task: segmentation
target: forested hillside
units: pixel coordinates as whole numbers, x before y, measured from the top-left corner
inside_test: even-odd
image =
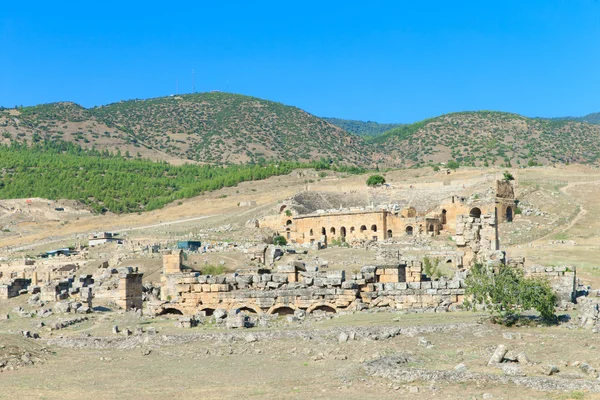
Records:
[[[454,160],[464,165],[482,166],[491,165],[504,165],[521,166],[540,164],[563,163],[597,163],[600,158],[600,126],[577,122],[527,118],[516,114],[482,111],[449,114],[397,128],[373,139],[371,144],[380,149],[386,149],[385,153],[378,153],[379,161],[388,165],[401,166],[443,162]]]
[[[377,136],[382,134],[385,132],[404,125],[405,124],[389,123],[380,123],[369,121],[350,120],[337,118],[321,118],[324,120],[348,132],[361,136]]]
[[[0,140],[7,144],[12,140],[34,142],[44,139],[72,142],[88,148],[113,151],[118,150],[132,158],[138,157],[169,161],[173,163],[192,162],[228,164],[266,161],[288,161],[311,162],[325,157],[337,162],[366,166],[371,161],[369,147],[358,137],[294,107],[246,96],[223,93],[202,93],[143,100],[132,100],[89,109],[67,102],[0,110]]]
[[[297,108],[246,96],[223,93],[203,93],[144,100],[128,101],[91,109],[91,113],[104,123],[130,134],[132,138],[172,155],[201,162],[224,163],[243,163],[263,159],[307,162],[325,157],[341,162],[360,165],[367,165],[370,159],[368,149],[361,139]]]
[[[189,198],[204,192],[235,185],[243,181],[258,180],[277,175],[287,174],[295,168],[308,167],[320,169],[334,169],[349,172],[362,172],[356,168],[332,165],[329,161],[314,162],[308,165],[295,162],[280,162],[276,164],[228,166],[190,165],[176,166],[163,162],[154,162],[147,160],[127,160],[120,156],[103,151],[87,150],[71,143],[44,140],[32,146],[14,143],[10,146],[0,145],[0,199],[35,197],[51,199],[74,199],[88,205],[97,212],[110,211],[118,213],[157,209],[177,199]]]
[[[596,113],[592,113],[581,117],[567,117],[555,118],[552,120],[561,121],[559,120],[568,121],[572,121],[583,122],[591,124],[600,124],[600,112]]]

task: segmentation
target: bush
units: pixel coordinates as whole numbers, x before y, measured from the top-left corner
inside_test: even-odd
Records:
[[[203,267],[201,271],[203,275],[220,275],[226,272],[226,270],[225,266],[218,265],[220,266],[212,265],[205,265],[207,266]]]
[[[283,236],[279,235],[273,238],[273,243],[274,245],[283,246],[287,244],[287,240]]]
[[[457,161],[453,160],[451,160],[447,162],[446,166],[451,169],[455,170],[459,168],[460,166],[460,165]]]
[[[385,184],[386,181],[384,177],[380,175],[373,175],[368,178],[367,182],[366,182],[368,186],[376,186]]]
[[[503,176],[503,180],[508,182],[514,180],[514,176],[509,172],[508,171],[504,171]]]
[[[436,166],[433,166],[433,171],[436,172],[440,171],[440,167],[438,165],[434,165]]]
[[[481,264],[475,264],[465,282],[466,286],[466,295],[471,298],[465,301],[465,308],[474,309],[478,306],[483,305],[487,308],[492,316],[493,321],[505,325],[513,325],[519,318],[521,312],[533,309],[539,312],[541,318],[547,322],[555,322],[554,306],[556,301],[556,297],[548,282],[541,279],[531,279],[525,278],[522,270],[503,265],[494,270]]]

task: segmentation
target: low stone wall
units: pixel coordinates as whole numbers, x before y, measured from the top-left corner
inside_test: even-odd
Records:
[[[193,272],[163,275],[162,280],[163,284],[161,293],[163,301],[169,301],[154,310],[157,314],[170,308],[189,315],[205,310],[208,314],[218,308],[231,309],[237,308],[258,313],[291,313],[297,310],[304,310],[308,312],[319,310],[334,312],[341,310],[358,310],[374,307],[392,307],[396,309],[423,309],[440,312],[450,310],[463,303],[465,290],[462,280],[422,281],[422,267],[414,265],[403,265],[367,266],[362,268],[361,272],[346,279],[345,271],[290,271],[290,267],[281,267],[282,272],[272,273],[268,270],[257,270],[253,272],[212,276],[201,275],[197,272]]]
[[[548,279],[558,298],[559,302],[575,302],[576,296],[576,271],[575,267],[569,266],[556,266],[552,267],[538,266],[533,266],[525,268],[525,276],[527,277]]]
[[[14,297],[18,296],[20,291],[27,288],[30,285],[31,281],[30,279],[16,278],[9,283],[0,285],[0,298],[5,300]]]

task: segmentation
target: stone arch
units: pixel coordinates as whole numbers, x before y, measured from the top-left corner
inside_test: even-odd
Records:
[[[324,227],[323,226],[321,232],[322,236],[326,236],[327,232],[326,233],[326,228]]]
[[[406,227],[405,230],[406,235],[411,236],[413,235],[414,231],[413,227],[409,225],[409,226]]]
[[[313,234],[313,229],[310,229],[309,234],[309,236],[313,236],[314,232]]]
[[[480,218],[481,216],[481,210],[477,207],[475,207],[471,209],[469,213],[469,216],[475,218]]]
[[[366,231],[367,229],[365,225],[363,225],[360,227],[360,231],[361,233]]]
[[[447,223],[447,211],[446,209],[442,209],[441,218],[441,223],[442,225],[446,225]]]
[[[433,233],[435,232],[434,225],[435,224],[429,224],[428,228],[428,232]]]
[[[316,310],[321,310],[326,312],[337,313],[337,308],[334,304],[325,302],[319,302],[312,305],[305,310],[307,314],[311,313]]]
[[[290,219],[288,219],[285,224],[287,225],[285,226],[288,226],[292,225],[292,220]]]
[[[276,313],[280,315],[293,315],[294,313],[297,309],[296,307],[290,304],[284,304],[280,303],[272,306],[267,312],[267,314],[274,314]]]
[[[513,220],[513,210],[511,206],[508,206],[506,209],[506,221],[508,222],[512,222]]]
[[[374,223],[371,227],[371,231],[373,232],[377,232],[377,225],[375,224]]]
[[[206,316],[212,316],[215,310],[215,308],[209,307],[203,307],[205,308],[200,308],[199,311],[204,311]]]
[[[157,314],[160,315],[184,315],[183,311],[180,309],[176,307],[172,306],[167,306],[169,307],[165,307]]]
[[[353,234],[355,232],[355,228],[353,225],[350,229],[350,234]]]
[[[386,237],[389,239],[391,239],[393,236],[393,231],[390,229],[388,229],[386,233]]]
[[[330,229],[330,233],[333,235],[337,234],[336,233],[336,231],[335,227],[331,227]]]
[[[242,304],[237,304],[235,307],[231,308],[231,311],[237,309],[244,312],[248,312],[252,313],[261,314],[263,313],[263,310],[259,307],[255,305],[244,303]]]
[[[343,225],[340,229],[340,236],[343,238],[345,238],[347,234],[346,228]]]

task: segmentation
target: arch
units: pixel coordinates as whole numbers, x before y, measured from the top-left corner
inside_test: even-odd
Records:
[[[361,233],[366,231],[367,229],[365,225],[363,225],[360,227],[360,231]]]
[[[471,209],[469,213],[469,216],[475,218],[480,218],[481,216],[481,210],[477,207],[475,207]]]
[[[286,239],[289,240],[291,239],[291,232],[287,231],[286,234]]]
[[[313,236],[313,229],[310,229],[309,234],[309,236]]]
[[[340,236],[343,238],[345,238],[347,233],[346,230],[346,229],[343,225],[340,229]]]
[[[428,232],[434,232],[434,225],[432,224],[430,224],[428,228]]]
[[[405,229],[406,235],[411,236],[413,235],[413,232],[414,230],[412,226],[407,226]]]
[[[506,209],[506,221],[508,222],[512,222],[513,220],[513,211],[512,207],[508,206]]]
[[[286,304],[276,304],[269,309],[267,313],[270,314],[274,314],[276,313],[280,315],[293,315],[296,310],[296,308],[290,305]]]
[[[184,315],[184,314],[180,309],[172,307],[166,307],[168,308],[163,308],[162,311],[157,315]]]
[[[263,310],[259,307],[255,305],[249,304],[243,303],[245,304],[239,304],[232,308],[231,311],[236,310],[236,309],[242,312],[245,312],[259,314],[263,313]]]
[[[391,229],[389,229],[388,231],[387,229],[386,236],[389,240],[390,239],[393,237],[393,233]]]
[[[204,311],[206,316],[212,316],[215,310],[215,309],[210,307],[206,307],[204,308],[200,308],[199,311]]]
[[[322,227],[321,234],[324,236],[326,236],[327,232],[326,233],[326,228],[324,227]]]
[[[312,311],[318,310],[331,313],[337,313],[337,307],[333,304],[325,302],[319,302],[317,303],[312,305],[306,309],[306,313],[308,314],[314,312]]]
[[[286,222],[286,226],[288,226],[292,225],[292,220],[288,219]]]
[[[350,233],[353,234],[355,232],[355,228],[353,225],[350,229]]]
[[[336,234],[336,229],[333,227],[331,227],[330,232],[333,236],[334,235]]]
[[[441,223],[442,225],[446,225],[447,223],[447,210],[443,209],[442,208],[441,219]]]
[[[371,231],[373,232],[377,232],[377,225],[375,224],[374,223],[371,227]]]

